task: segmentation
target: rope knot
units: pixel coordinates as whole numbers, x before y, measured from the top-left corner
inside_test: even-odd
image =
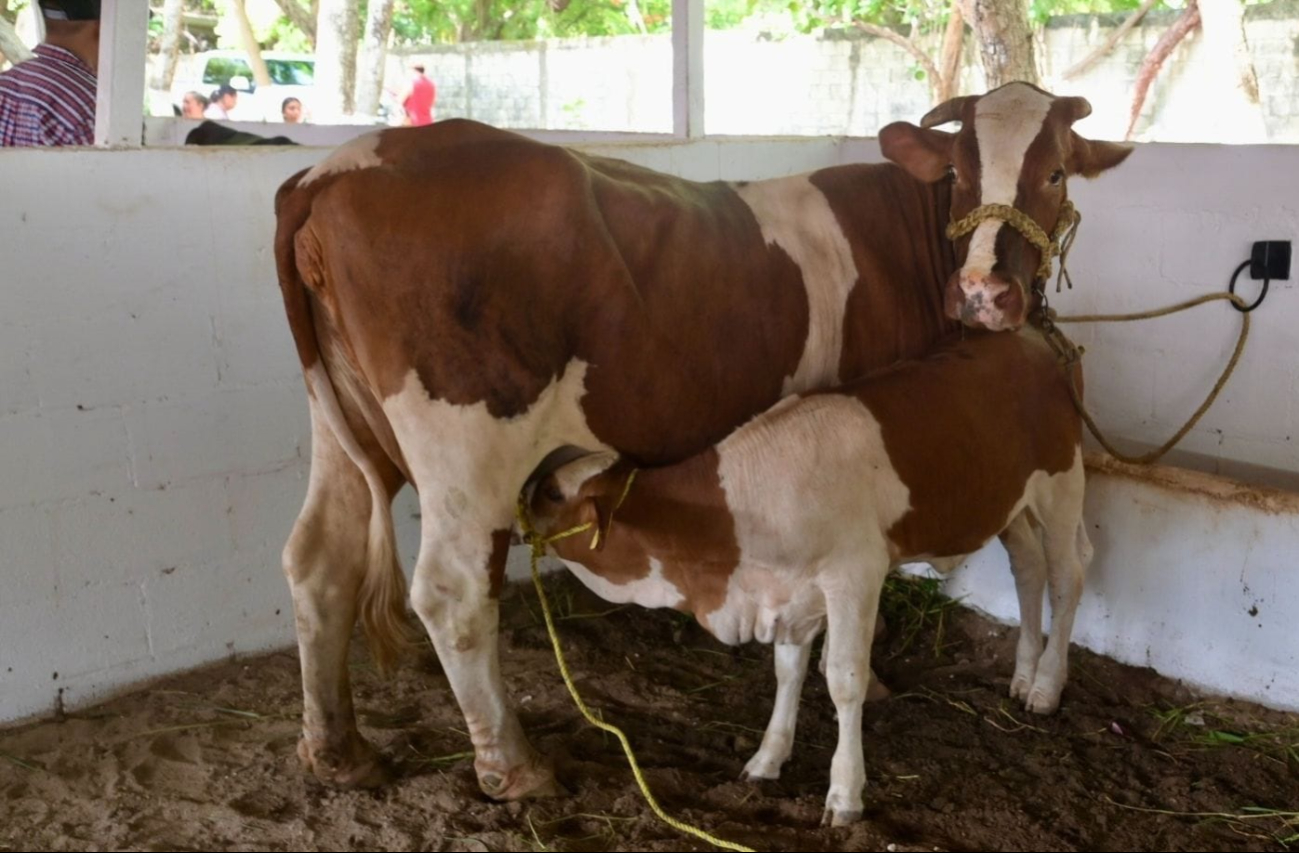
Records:
[[[1000,204],[988,204],[977,207],[964,217],[949,224],[946,233],[948,239],[954,241],[971,233],[981,224],[988,221],[1000,221],[1014,229],[1040,251],[1040,263],[1034,281],[1046,281],[1050,277],[1054,258],[1059,256],[1061,260],[1060,275],[1057,279],[1057,293],[1062,279],[1072,288],[1072,283],[1064,264],[1082,217],[1071,201],[1065,200],[1061,206],[1054,232],[1050,235],[1028,214],[1010,205]]]

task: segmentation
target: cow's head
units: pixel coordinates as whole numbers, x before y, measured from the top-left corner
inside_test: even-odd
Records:
[[[1066,179],[1074,174],[1090,178],[1122,162],[1132,152],[1130,145],[1085,140],[1071,130],[1073,124],[1091,113],[1090,104],[1082,97],[1055,97],[1027,83],[1010,83],[982,96],[959,97],[937,106],[922,119],[919,127],[902,121],[885,126],[879,134],[883,155],[926,182],[952,181],[951,214],[959,268],[945,288],[946,315],[968,326],[995,330],[1018,329],[1028,317],[1032,285],[1049,272],[1050,256],[1043,258],[1040,242],[1070,224]],[[959,131],[948,133],[933,128],[951,122],[961,122]],[[1010,206],[1020,213],[1013,215],[995,206]]]
[[[617,453],[599,452],[576,459],[540,479],[524,497],[533,526],[541,536],[548,537],[586,525],[592,526],[573,539],[583,549],[602,550],[613,508],[618,500],[630,466],[620,461]]]

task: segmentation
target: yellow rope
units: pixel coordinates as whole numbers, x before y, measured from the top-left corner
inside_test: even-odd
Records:
[[[1076,407],[1090,431],[1106,451],[1119,460],[1132,464],[1150,464],[1161,458],[1189,432],[1212,405],[1238,364],[1250,331],[1250,314],[1242,313],[1242,326],[1235,348],[1224,370],[1208,395],[1184,425],[1167,441],[1155,450],[1136,456],[1128,455],[1117,450],[1100,429],[1086,409],[1070,372],[1068,386]],[[1241,308],[1247,307],[1245,301],[1234,294],[1220,292],[1208,294],[1163,308],[1124,314],[1104,314],[1056,316],[1048,312],[1044,330],[1048,341],[1062,358],[1066,367],[1080,359],[1083,349],[1075,345],[1062,333],[1053,328],[1052,322],[1077,323],[1126,322],[1163,317],[1214,301],[1227,300]]]
[[[753,849],[712,836],[703,830],[674,818],[663,809],[650,790],[627,736],[621,729],[596,717],[581,698],[566,662],[538,565],[547,545],[596,527],[596,535],[591,543],[593,548],[598,541],[599,528],[589,522],[547,537],[540,536],[531,523],[521,497],[517,508],[518,522],[531,551],[531,567],[532,577],[539,596],[546,625],[561,675],[579,711],[592,726],[616,736],[621,744],[643,796],[656,815],[668,825],[681,832],[698,838],[718,848],[743,853],[754,853]],[[635,476],[634,469],[629,476],[615,510],[624,502]]]

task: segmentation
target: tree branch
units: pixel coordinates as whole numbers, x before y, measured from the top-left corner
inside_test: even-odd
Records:
[[[1201,23],[1200,12],[1196,0],[1188,0],[1188,4],[1176,20],[1161,37],[1143,60],[1138,70],[1134,88],[1134,96],[1131,108],[1129,125],[1125,135],[1125,140],[1131,140],[1149,89],[1164,63],[1181,41]]]
[[[297,0],[276,0],[277,4],[291,23],[308,36],[314,46],[316,38],[316,7],[314,3],[310,10]]]
[[[903,48],[915,58],[924,69],[931,85],[931,92],[936,92],[942,84],[942,77],[932,58],[911,39],[889,28],[853,19],[852,24],[867,33],[887,40]]]
[[[1099,48],[1064,72],[1063,79],[1070,80],[1085,73],[1113,50],[1122,38],[1138,24],[1159,0],[1144,0],[1141,6],[1114,31]]]

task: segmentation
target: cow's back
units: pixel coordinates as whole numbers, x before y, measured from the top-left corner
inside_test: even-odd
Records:
[[[715,442],[786,393],[829,384],[920,350],[943,329],[937,286],[944,259],[924,256],[927,234],[908,242],[896,235],[931,215],[919,209],[934,202],[928,191],[890,166],[854,167],[745,186],[687,181],[610,158],[590,156],[464,120],[421,128],[384,131],[346,145],[297,180],[283,208],[308,214],[288,223],[302,278],[330,314],[380,399],[399,392],[413,370],[430,396],[457,405],[484,404],[495,418],[518,417],[576,361],[585,365],[584,416],[595,436],[641,462],[677,460]],[[825,287],[789,240],[766,234],[746,193],[782,182],[795,184],[800,198],[820,199],[818,230],[838,229],[846,262],[833,300],[815,294]],[[920,263],[923,270],[900,281],[901,269]],[[797,222],[801,214],[795,209],[779,213]]]

